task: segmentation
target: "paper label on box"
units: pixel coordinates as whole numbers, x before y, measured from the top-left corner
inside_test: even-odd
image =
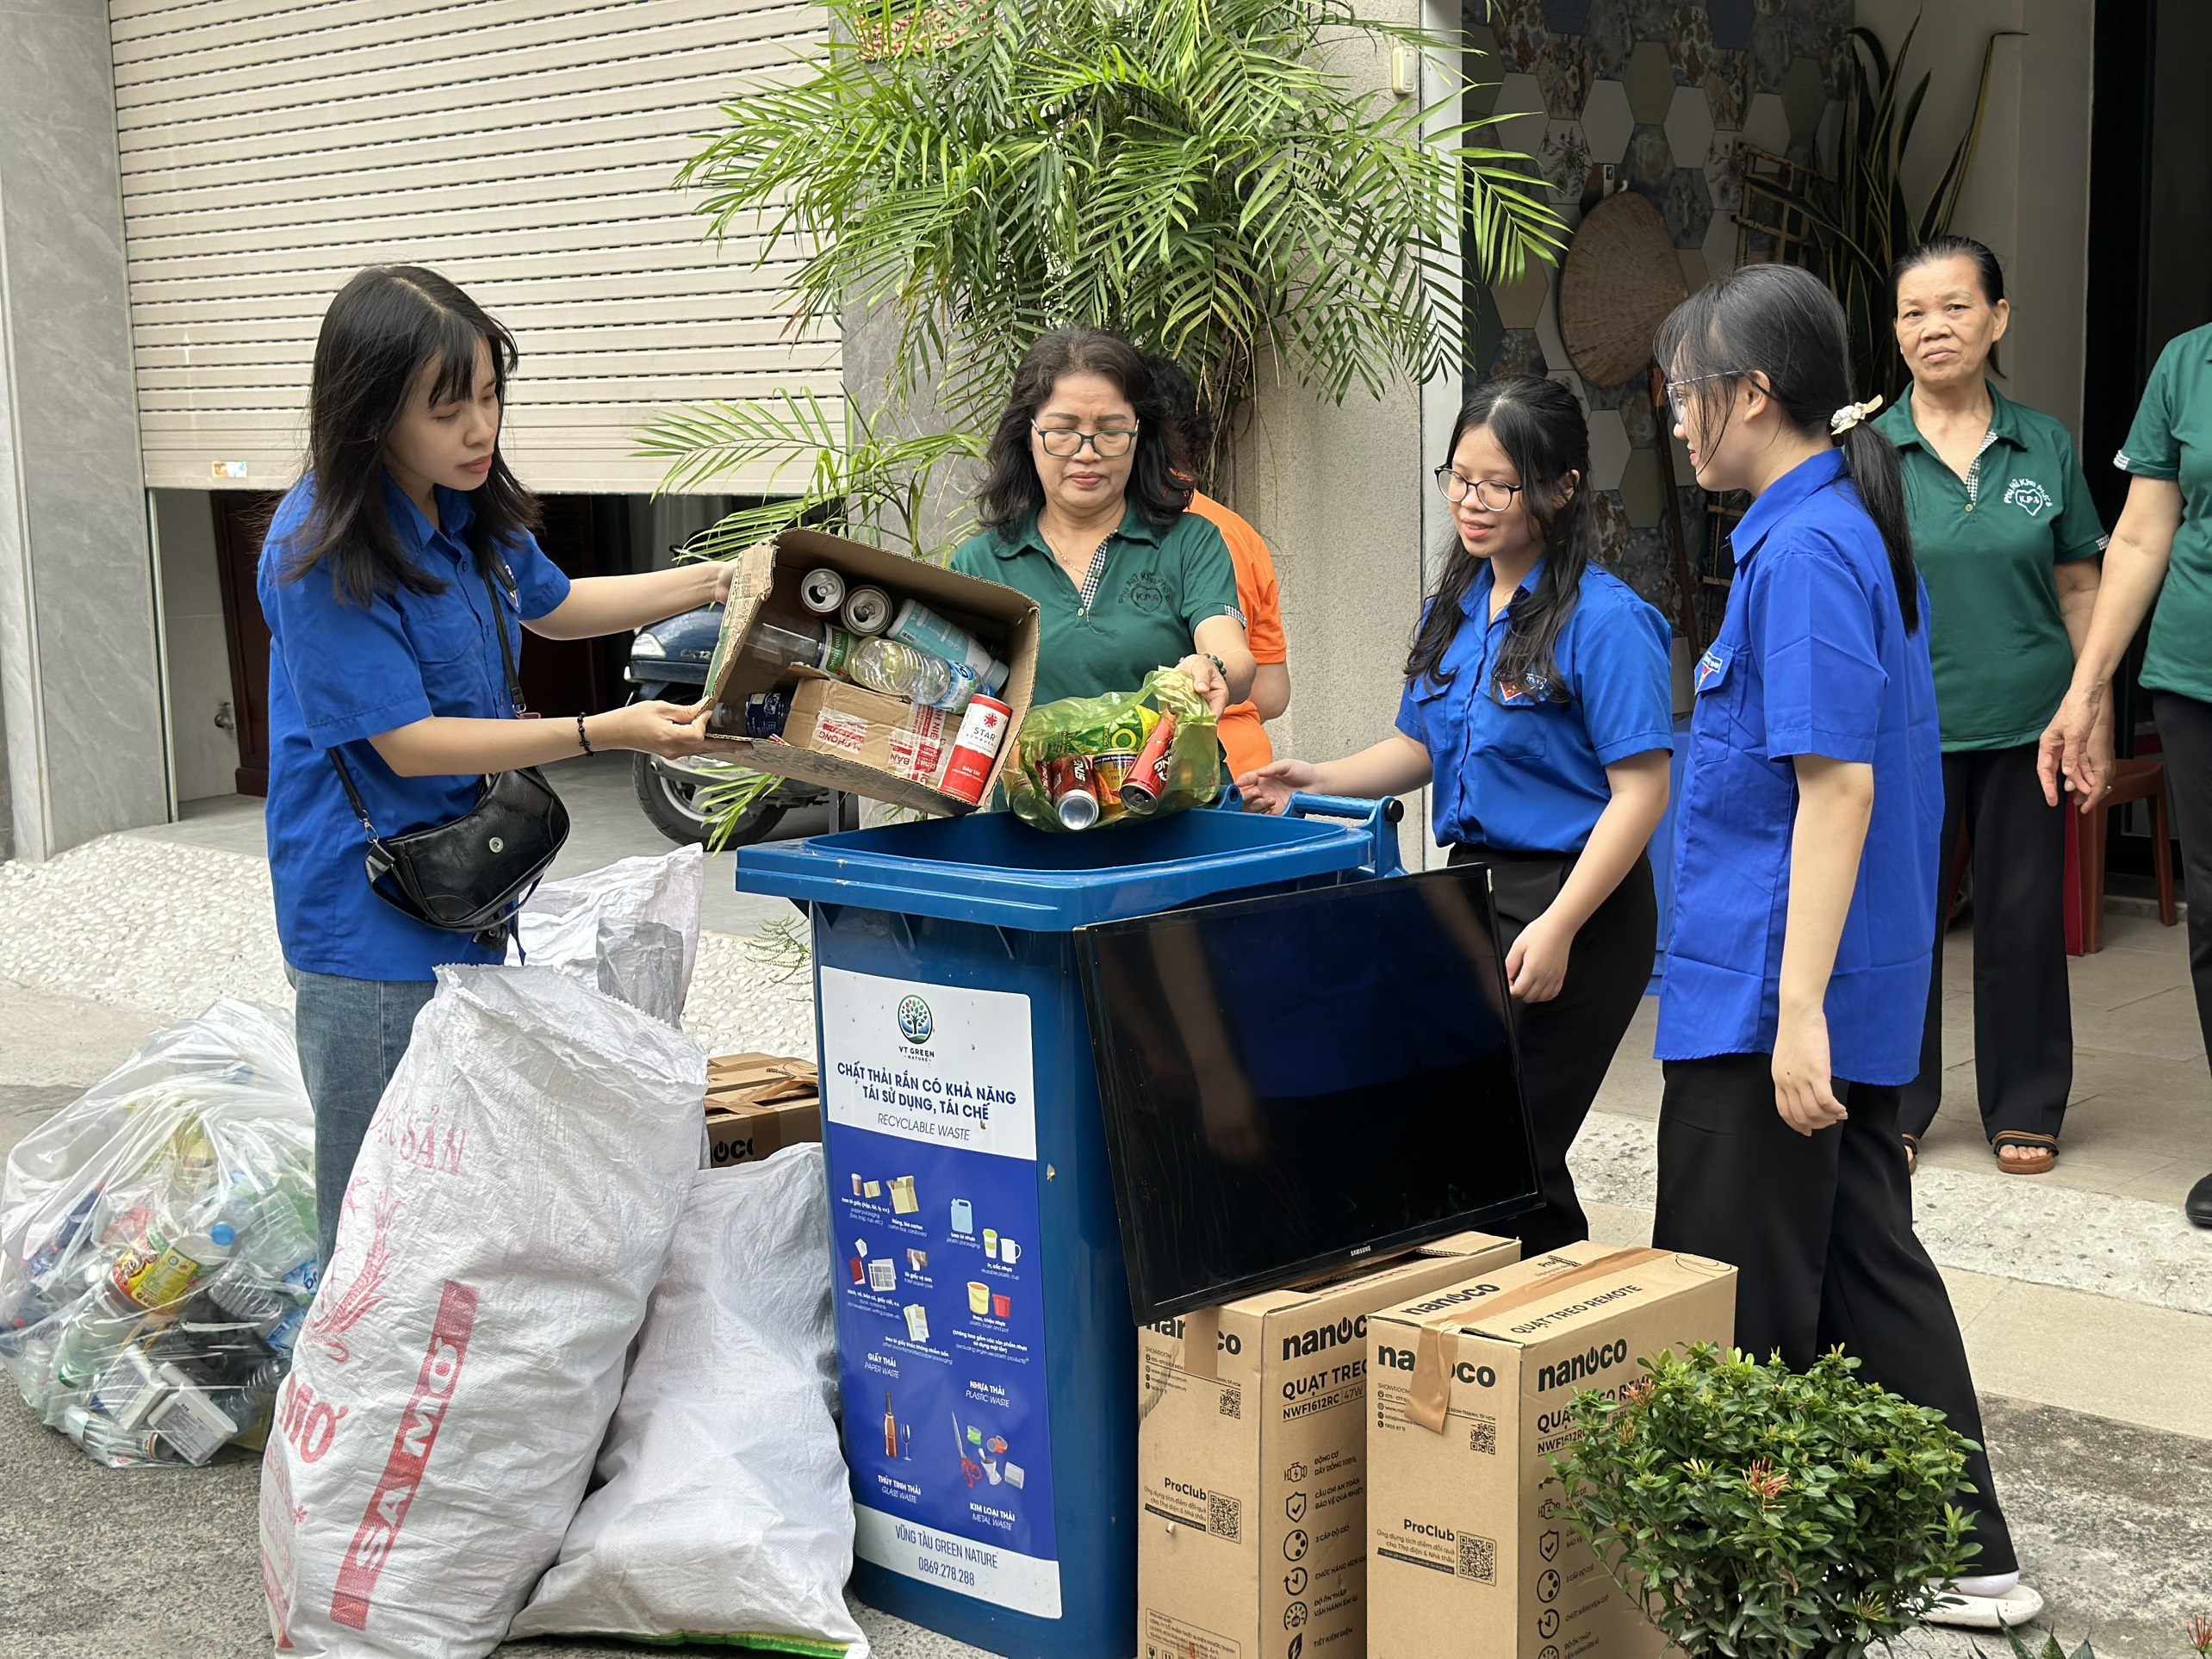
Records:
[[[838,1276],[836,1289],[845,1447],[856,1501],[855,1554],[890,1571],[1039,1618],[1061,1617],[1047,1404],[1029,998],[1022,996],[822,968],[818,973],[826,1153],[837,1234],[867,1266]]]
[[[859,757],[866,748],[870,722],[862,715],[833,708],[823,710],[818,719],[814,746],[822,751],[842,754],[854,758]]]
[[[1146,1654],[1162,1659],[1243,1659],[1243,1646],[1233,1639],[1149,1608],[1143,1610],[1143,1628],[1140,1632]]]

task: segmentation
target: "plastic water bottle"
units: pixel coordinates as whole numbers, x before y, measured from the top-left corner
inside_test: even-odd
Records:
[[[846,671],[854,682],[887,694],[904,698],[916,705],[954,711],[962,711],[980,687],[978,677],[967,665],[948,662],[896,640],[879,637],[867,640],[852,655]]]

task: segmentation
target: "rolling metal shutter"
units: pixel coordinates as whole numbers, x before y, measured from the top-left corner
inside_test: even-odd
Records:
[[[794,52],[826,27],[819,6],[761,0],[462,0],[426,4],[407,0],[112,0],[110,14],[136,372],[147,483],[152,487],[281,488],[301,464],[305,395],[314,337],[328,299],[358,267],[376,263],[426,264],[463,285],[516,333],[524,363],[511,394],[504,447],[526,482],[540,491],[643,492],[658,483],[660,466],[634,457],[636,428],[657,410],[696,400],[753,398],[805,387],[829,401],[842,395],[836,329],[787,336],[776,297],[790,264],[753,267],[759,245],[741,222],[718,250],[673,174],[720,121],[718,106],[789,70]],[[713,484],[741,491],[761,475]]]

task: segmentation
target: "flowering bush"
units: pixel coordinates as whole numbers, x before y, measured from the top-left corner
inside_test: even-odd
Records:
[[[1964,1541],[1969,1518],[1955,1503],[1970,1443],[1944,1425],[1942,1415],[1856,1379],[1857,1360],[1831,1353],[1804,1374],[1699,1344],[1683,1359],[1664,1352],[1649,1363],[1651,1375],[1614,1398],[1585,1392],[1570,1408],[1581,1438],[1556,1462],[1575,1527],[1658,1628],[1694,1659],[1856,1659],[1923,1621],[1943,1583],[1961,1575],[1977,1547]]]

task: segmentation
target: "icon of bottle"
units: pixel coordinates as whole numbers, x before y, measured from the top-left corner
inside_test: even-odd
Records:
[[[891,1393],[886,1392],[883,1426],[886,1457],[896,1461],[899,1457],[899,1426],[895,1417]]]

